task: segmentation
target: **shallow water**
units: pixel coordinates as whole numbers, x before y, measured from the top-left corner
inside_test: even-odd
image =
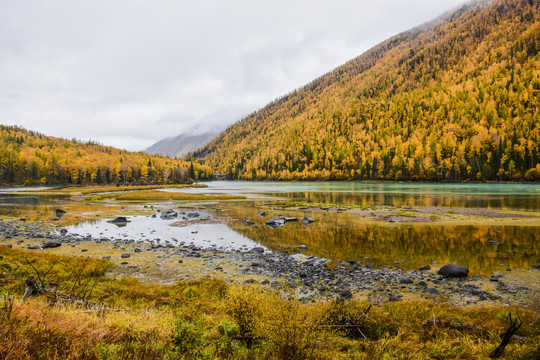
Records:
[[[367,223],[354,214],[279,210],[266,210],[270,217],[262,218],[257,216],[261,205],[269,203],[269,199],[279,198],[297,201],[343,204],[477,208],[496,210],[540,211],[540,185],[530,184],[437,184],[330,182],[313,183],[293,182],[207,182],[208,188],[170,189],[165,191],[244,195],[249,196],[247,201],[226,201],[213,204],[216,210],[208,209],[208,215],[223,219],[224,223],[208,224],[195,223],[186,227],[171,227],[172,222],[140,215],[130,217],[131,223],[121,229],[94,216],[113,217],[112,213],[142,209],[142,205],[122,204],[85,204],[60,196],[17,195],[9,193],[0,193],[0,214],[40,219],[52,218],[55,208],[64,208],[70,214],[86,214],[86,220],[63,221],[63,225],[79,224],[68,231],[97,238],[102,237],[154,242],[177,244],[183,242],[203,247],[215,246],[230,249],[245,249],[260,244],[277,251],[298,252],[297,246],[304,243],[309,249],[301,252],[336,260],[353,260],[410,269],[429,264],[439,266],[447,262],[455,262],[469,267],[472,273],[489,274],[507,269],[530,268],[536,263],[540,263],[540,228],[536,226],[516,226],[476,225],[461,226],[432,223],[408,224]],[[265,226],[265,219],[280,214],[301,218],[308,215],[317,221],[307,227],[300,222],[286,224],[282,228],[272,229]],[[187,202],[153,203],[162,209],[174,208]],[[244,219],[251,219],[256,225],[247,226]],[[496,241],[500,245],[487,245],[488,240]]]

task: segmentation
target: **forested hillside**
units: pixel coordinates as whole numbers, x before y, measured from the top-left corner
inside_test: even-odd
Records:
[[[136,153],[105,146],[92,142],[83,142],[76,140],[68,140],[47,136],[15,126],[8,126],[0,125],[0,185],[25,184],[93,184],[112,183],[135,184],[158,183],[181,183],[188,182],[192,179],[204,179],[212,177],[213,171],[207,166],[167,158],[162,156],[152,155],[140,152]]]
[[[355,179],[422,180],[436,181],[540,180],[540,0],[496,0],[471,3],[430,23],[395,36],[342,66],[241,120],[193,155],[218,172],[227,174],[230,178],[253,179],[302,179],[306,180]]]

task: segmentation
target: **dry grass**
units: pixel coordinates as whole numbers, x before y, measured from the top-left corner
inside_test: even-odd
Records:
[[[321,303],[303,304],[287,293],[287,299],[278,293],[265,293],[258,286],[230,285],[211,279],[180,282],[174,285],[144,285],[134,278],[115,279],[105,274],[111,264],[104,261],[50,255],[0,247],[0,284],[4,296],[0,303],[0,358],[5,359],[179,359],[391,359],[486,359],[500,341],[500,334],[507,328],[506,313],[519,314],[524,324],[518,333],[523,339],[510,342],[503,357],[507,359],[537,359],[540,340],[540,321],[538,315],[526,309],[495,307],[466,309],[426,301],[389,303],[369,308],[368,302],[333,301]],[[27,265],[26,260],[34,265],[47,287],[66,293],[72,286],[97,277],[99,280],[87,304],[54,302],[47,296],[32,297],[27,302],[19,303],[23,291],[22,280],[35,272]],[[458,329],[445,326],[425,327],[421,322],[435,318],[443,322],[457,322],[478,327]],[[81,268],[80,261],[89,261],[76,283],[71,273]],[[44,275],[54,261],[55,265],[48,275]],[[9,296],[15,297],[9,307]],[[355,327],[341,327],[353,323]],[[101,304],[101,309],[90,304]]]

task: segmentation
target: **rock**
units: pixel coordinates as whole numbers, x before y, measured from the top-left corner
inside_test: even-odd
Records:
[[[110,220],[107,221],[107,223],[120,224],[124,224],[130,222],[126,217],[117,217],[117,218]]]
[[[390,294],[389,297],[389,302],[403,301],[402,300],[403,295],[397,294],[398,295],[392,294]]]
[[[282,218],[276,217],[278,218],[273,218],[266,221],[266,226],[270,227],[271,228],[276,229],[284,225],[285,224],[285,220]]]
[[[189,218],[197,218],[201,215],[199,213],[191,212],[193,213],[188,213],[187,216]]]
[[[486,244],[492,246],[501,244],[499,242],[492,240],[488,240],[486,243]]]
[[[139,248],[135,248],[134,251],[135,253],[139,253],[143,251]]]
[[[389,222],[392,223],[397,223],[401,221],[398,219],[390,219]]]
[[[42,245],[42,247],[43,249],[52,248],[60,247],[62,244],[60,242],[50,241]]]
[[[265,252],[263,251],[265,251],[263,247],[255,247],[251,249],[250,252],[260,253],[261,254]]]
[[[248,219],[247,220],[246,218],[245,223],[247,226],[251,226],[255,224],[254,222]]]
[[[540,269],[540,264],[533,264],[532,267],[536,269]]]
[[[66,235],[68,231],[68,230],[64,228],[60,230],[60,232],[62,235]]]
[[[262,211],[258,213],[258,216],[263,217],[267,216],[267,213],[263,211]]]
[[[423,266],[419,268],[420,271],[424,271],[431,270],[431,266],[429,265],[425,265],[427,266]]]
[[[183,263],[183,260],[178,260],[177,264],[178,263]]]
[[[294,217],[282,217],[283,220],[285,220],[285,222],[297,222],[298,220],[298,218]]]
[[[351,265],[355,265],[356,263],[356,261],[352,259],[350,259],[346,262]]]
[[[340,299],[344,300],[348,300],[352,298],[353,295],[351,291],[349,290],[344,290],[339,293],[339,295]]]
[[[246,283],[255,284],[253,283],[258,283],[256,280],[252,279],[248,279],[244,282]]]
[[[498,282],[499,280],[498,276],[494,275],[493,274],[490,278],[490,281],[494,282]]]
[[[304,225],[308,225],[313,223],[315,220],[309,217],[305,217],[302,220],[302,222]]]
[[[2,246],[10,248],[12,248],[12,245],[10,244],[2,244]]]
[[[468,268],[457,264],[451,263],[445,265],[439,269],[438,274],[447,277],[467,277],[469,272]]]
[[[40,249],[42,248],[36,245],[30,245],[26,248],[29,249],[33,250]]]
[[[416,284],[420,287],[422,287],[427,288],[428,286],[428,284],[424,281],[420,281]]]
[[[303,245],[299,245],[298,248],[298,249],[303,250],[307,250],[307,245],[301,244]]]
[[[375,265],[372,263],[367,263],[365,266],[366,268],[371,270],[375,269]]]
[[[125,253],[121,255],[121,258],[129,258],[132,256],[130,254],[126,253]]]
[[[104,255],[106,256],[102,256],[102,259],[109,259],[112,257],[108,255]]]
[[[399,280],[399,283],[404,284],[412,284],[415,282],[409,277],[404,277]]]
[[[437,289],[433,288],[427,288],[422,291],[426,294],[433,295],[440,295],[440,293]]]
[[[55,212],[56,217],[61,217],[67,213],[66,211],[60,209],[56,209]]]
[[[160,213],[160,218],[164,220],[168,220],[173,219],[178,217],[178,213],[171,209]]]

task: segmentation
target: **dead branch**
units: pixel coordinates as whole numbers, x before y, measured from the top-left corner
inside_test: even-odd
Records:
[[[490,354],[490,358],[494,359],[500,357],[503,353],[506,347],[514,334],[518,331],[522,324],[522,322],[518,313],[514,319],[511,314],[509,314],[508,320],[510,324],[508,328],[502,336],[502,340],[500,345]]]

